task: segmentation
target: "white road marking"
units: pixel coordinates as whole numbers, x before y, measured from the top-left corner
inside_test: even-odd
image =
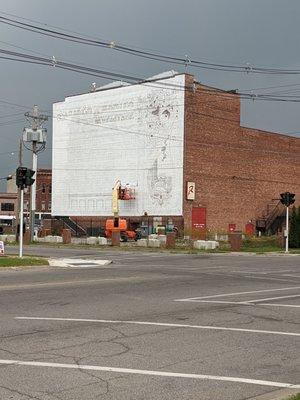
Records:
[[[288,282],[294,282],[294,280],[290,279],[281,278],[265,277],[259,276],[247,275],[243,275],[246,277],[250,279],[254,279],[270,281]]]
[[[254,304],[248,303],[245,301],[246,302],[232,301],[212,300],[204,300],[190,299],[192,300],[187,300],[185,301],[191,302],[204,303],[221,304],[226,304],[245,305],[249,306],[251,305],[253,306]],[[174,300],[177,301],[184,301],[182,300]]]
[[[232,296],[249,294],[260,293],[268,292],[283,291],[300,289],[299,285],[294,287],[290,287],[273,289],[269,289],[254,291],[239,292],[229,293],[220,294],[207,296],[202,297],[198,297],[179,299],[173,301],[182,301],[199,300],[212,298],[223,297],[227,297]]]
[[[90,319],[68,318],[42,317],[15,317],[15,319],[20,320],[37,320],[52,321],[87,322],[97,323],[116,324],[129,324],[138,325],[159,326],[170,327],[185,328],[196,329],[228,331],[241,332],[251,333],[268,334],[290,336],[300,336],[300,333],[289,332],[261,330],[238,328],[222,327],[218,326],[196,325],[183,324],[171,323],[149,322],[143,321],[131,321],[97,319]]]
[[[251,384],[256,385],[278,387],[282,388],[299,389],[300,385],[296,384],[277,382],[244,378],[234,377],[220,376],[197,374],[180,373],[163,371],[158,371],[135,369],[127,368],[111,367],[88,365],[69,364],[44,362],[13,360],[0,360],[0,364],[6,365],[21,366],[46,367],[55,368],[63,368],[81,370],[88,370],[120,373],[141,375],[165,377],[178,378],[185,378],[203,380],[225,381],[229,382]]]
[[[300,305],[295,305],[285,304],[269,303],[264,303],[261,305],[266,306],[281,307],[299,308],[300,308]]]
[[[266,298],[250,300],[246,301],[249,303],[255,303],[274,300],[286,299],[295,298],[299,298],[300,296],[300,294],[296,294],[298,295],[294,295],[282,296],[278,297]]]

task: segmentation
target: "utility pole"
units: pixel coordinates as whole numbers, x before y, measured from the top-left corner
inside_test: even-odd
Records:
[[[30,128],[24,128],[23,135],[23,142],[27,142],[31,143],[32,159],[32,170],[35,174],[35,181],[31,187],[30,212],[30,235],[31,241],[33,241],[34,233],[35,218],[36,204],[36,191],[37,169],[37,157],[38,153],[44,151],[46,144],[46,129],[42,127],[43,123],[48,120],[48,116],[44,115],[39,112],[38,106],[34,105],[32,112],[26,112],[25,116],[27,120],[30,124]]]

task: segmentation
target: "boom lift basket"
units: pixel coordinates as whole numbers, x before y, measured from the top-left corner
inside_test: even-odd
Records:
[[[135,198],[135,189],[129,186],[130,185],[126,185],[124,186],[120,186],[118,196],[119,200],[134,200]]]

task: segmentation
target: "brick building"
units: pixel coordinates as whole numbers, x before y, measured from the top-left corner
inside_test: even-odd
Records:
[[[14,216],[17,208],[17,195],[14,193],[0,193],[0,213],[1,215]]]
[[[154,77],[141,84],[104,86],[92,93],[69,97],[63,102],[54,104],[53,151],[53,215],[68,215],[85,227],[104,225],[105,219],[110,216],[111,188],[117,178],[125,182],[136,182],[136,199],[130,205],[121,203],[121,215],[126,217],[135,225],[140,224],[152,227],[159,225],[175,225],[187,234],[209,230],[213,232],[226,232],[230,230],[248,230],[252,227],[262,230],[276,230],[281,222],[284,210],[277,200],[281,192],[290,191],[296,194],[296,204],[300,205],[300,139],[284,135],[244,127],[240,125],[240,99],[238,95],[203,85],[195,81],[192,75],[174,73],[168,76]],[[60,144],[68,142],[77,146],[64,147]]]
[[[192,227],[192,207],[206,207],[206,226],[213,230],[227,230],[230,224],[235,225],[236,229],[244,231],[247,223],[252,221],[259,226],[264,227],[264,223],[271,225],[274,220],[282,214],[283,209],[276,200],[282,192],[288,191],[296,193],[297,204],[300,205],[300,139],[284,135],[244,127],[240,125],[240,99],[238,95],[220,91],[195,83],[195,91],[185,91],[185,139],[184,162],[184,181],[195,181],[196,191],[195,201],[190,201],[184,198],[184,212],[185,228]],[[194,83],[193,76],[186,75],[186,85],[191,87]]]
[[[51,216],[51,207],[52,185],[52,169],[39,168],[37,173],[36,192],[36,211],[40,219],[44,216]]]

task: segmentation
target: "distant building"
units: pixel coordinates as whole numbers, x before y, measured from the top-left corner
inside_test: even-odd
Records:
[[[111,190],[116,180],[120,179],[123,184],[128,184],[135,189],[135,200],[121,201],[121,214],[137,224],[143,224],[152,228],[158,225],[175,225],[188,235],[208,229],[213,232],[226,232],[230,230],[277,230],[284,210],[278,203],[279,193],[286,191],[296,192],[297,204],[300,204],[300,139],[293,137],[240,126],[240,95],[201,85],[192,75],[170,72],[133,85],[118,83],[101,87],[92,92],[68,97],[63,101],[53,105],[53,179],[52,212],[53,216],[69,216],[87,224],[104,224],[105,219],[111,215]]]
[[[0,215],[11,216],[15,216],[15,213],[17,209],[17,194],[15,193],[0,193]]]
[[[37,173],[36,194],[36,218],[40,219],[46,217],[51,218],[51,206],[52,184],[52,169],[39,168]],[[10,215],[15,216],[18,208],[17,203],[17,189],[15,177],[15,173],[12,180],[7,181],[7,193],[0,193],[0,215]],[[27,214],[30,209],[30,189],[25,189],[24,198],[24,213]]]

